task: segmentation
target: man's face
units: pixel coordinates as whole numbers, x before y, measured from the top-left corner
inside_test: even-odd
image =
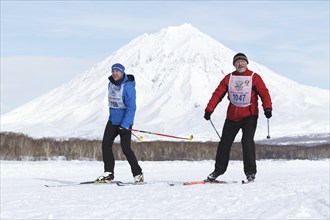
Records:
[[[247,70],[247,64],[248,64],[246,60],[240,59],[238,60],[234,63],[234,67],[235,66],[237,72],[243,73],[244,72]]]
[[[115,81],[117,81],[123,78],[123,74],[118,70],[116,70],[116,69],[112,71],[112,76]]]

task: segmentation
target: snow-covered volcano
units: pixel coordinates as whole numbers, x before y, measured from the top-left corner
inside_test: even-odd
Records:
[[[135,74],[137,94],[137,110],[134,128],[179,136],[188,137],[193,134],[195,140],[206,141],[219,139],[210,123],[203,118],[205,108],[214,90],[224,75],[234,70],[232,59],[236,52],[226,47],[209,36],[201,32],[189,24],[184,24],[180,26],[164,28],[157,33],[141,35],[87,71],[82,73],[67,83],[20,107],[6,114],[1,116],[1,131],[8,131],[21,132],[36,137],[68,137],[101,138],[108,117],[107,96],[107,86],[112,64],[119,62],[125,65],[127,74]],[[273,116],[270,120],[270,133],[273,138],[293,135],[321,133],[329,133],[329,90],[299,84],[272,71],[266,67],[250,59],[249,68],[262,76],[270,91],[273,102]],[[213,122],[220,133],[225,117],[228,101],[224,99],[219,105],[212,116]],[[260,106],[260,116],[256,136],[257,141],[263,139],[267,136],[267,123]],[[149,136],[144,140],[151,140],[160,139],[160,136]]]

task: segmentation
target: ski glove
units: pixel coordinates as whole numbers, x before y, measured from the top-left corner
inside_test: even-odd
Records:
[[[206,120],[210,120],[210,117],[212,113],[208,112],[205,112],[204,117]]]
[[[267,119],[268,119],[272,117],[272,110],[270,109],[266,109],[264,112],[265,115]]]

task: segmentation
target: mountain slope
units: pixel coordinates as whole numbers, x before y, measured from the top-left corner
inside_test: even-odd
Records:
[[[165,28],[154,34],[144,34],[127,44],[107,58],[69,82],[30,102],[1,117],[1,130],[21,132],[34,136],[101,138],[108,117],[107,100],[107,78],[111,73],[111,65],[117,62],[124,63],[127,74],[134,74],[137,82],[137,110],[134,128],[165,133],[180,136],[188,136],[193,133],[195,140],[219,140],[209,122],[205,121],[203,117],[205,107],[214,90],[224,75],[234,70],[232,63],[232,57],[236,53],[188,24]],[[249,68],[262,76],[271,93],[274,109],[270,123],[271,137],[280,137],[290,135],[320,133],[329,133],[329,90],[324,90],[299,84],[275,73],[266,67],[250,60]],[[225,117],[228,101],[224,99],[218,106],[212,117],[214,123],[220,133]],[[255,139],[264,139],[267,134],[266,120],[261,109],[259,123]],[[157,136],[147,136],[146,140],[161,139]]]

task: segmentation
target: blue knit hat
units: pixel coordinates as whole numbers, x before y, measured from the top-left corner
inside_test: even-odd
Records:
[[[118,70],[123,74],[125,74],[125,68],[122,64],[118,63],[114,64],[112,67],[112,71],[117,70]]]

